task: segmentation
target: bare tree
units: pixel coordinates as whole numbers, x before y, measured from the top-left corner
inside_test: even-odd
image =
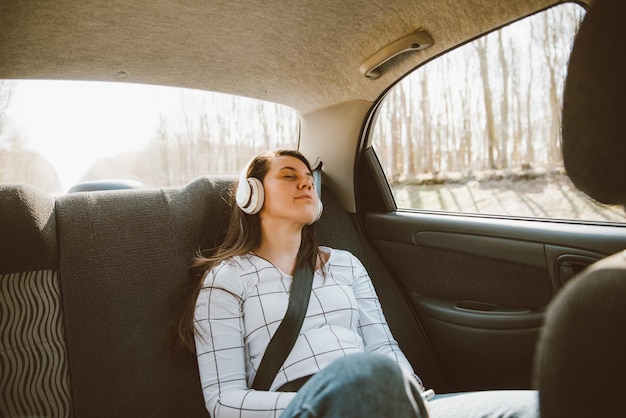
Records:
[[[497,31],[498,59],[501,72],[502,93],[500,97],[500,124],[499,128],[500,134],[500,140],[499,155],[500,167],[505,168],[509,166],[508,150],[509,128],[509,89],[510,75],[509,66],[505,52],[504,39],[503,31]]]
[[[533,139],[535,136],[535,132],[534,125],[532,121],[533,110],[532,95],[532,90],[534,83],[534,77],[535,73],[533,65],[528,65],[527,70],[529,73],[529,79],[524,92],[525,100],[526,104],[525,108],[526,112],[525,127],[525,136],[526,134],[525,149],[526,159],[524,163],[528,166],[535,163],[535,157]],[[529,36],[532,41],[529,43],[529,47],[527,52],[529,57],[532,57],[534,49],[535,25],[529,25]],[[532,62],[532,58],[526,62]],[[519,119],[521,122],[521,114]],[[520,98],[522,94],[520,91]]]
[[[12,81],[5,80],[1,80],[0,83],[0,147],[6,142],[14,142],[15,137],[7,133],[7,116],[9,105],[11,101],[13,95],[14,85]],[[9,148],[16,144],[11,143]]]
[[[561,114],[561,104],[559,94],[559,85],[557,77],[558,65],[558,56],[555,51],[558,45],[558,40],[559,36],[558,29],[555,25],[558,18],[552,13],[543,13],[545,43],[543,48],[546,65],[549,77],[549,84],[548,93],[550,114],[553,116],[548,119],[548,161],[553,162],[560,159],[560,145],[559,141],[560,135],[560,118],[554,117]]]
[[[421,147],[418,149],[422,156],[422,161],[421,172],[432,172],[433,168],[433,145],[432,141],[433,129],[431,116],[432,116],[429,93],[429,83],[426,77],[422,77],[421,82],[421,94],[420,109],[422,117],[421,123]]]
[[[497,168],[496,162],[497,146],[497,142],[494,110],[493,107],[493,96],[490,83],[489,71],[488,54],[487,38],[483,37],[475,41],[475,48],[478,55],[479,67],[479,73],[483,89],[483,103],[486,120],[486,139],[487,143],[486,148],[488,163],[488,168],[493,169]]]
[[[398,158],[400,146],[400,137],[399,133],[403,122],[400,116],[398,100],[399,93],[395,90],[392,96],[389,110],[392,112],[389,116],[390,124],[390,139],[391,141],[389,145],[389,162],[391,170],[392,181],[397,180],[400,175],[400,170],[401,162]]]

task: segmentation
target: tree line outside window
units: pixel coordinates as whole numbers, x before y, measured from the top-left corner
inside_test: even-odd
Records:
[[[373,134],[373,143],[388,177],[395,182],[416,178],[425,173],[470,173],[476,170],[498,170],[539,166],[552,168],[562,166],[560,143],[560,127],[562,92],[572,42],[584,12],[579,5],[565,4],[514,23],[446,54],[418,69],[390,91],[381,106]]]

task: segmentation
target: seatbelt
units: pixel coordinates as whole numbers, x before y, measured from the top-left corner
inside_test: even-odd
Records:
[[[309,303],[314,273],[310,265],[306,262],[304,265],[296,267],[294,274],[288,306],[285,316],[271,340],[264,354],[252,385],[252,389],[267,391],[270,387],[276,376],[280,368],[291,351],[299,334]]]

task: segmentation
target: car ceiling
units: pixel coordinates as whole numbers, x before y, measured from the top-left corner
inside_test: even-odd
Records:
[[[3,0],[0,4],[0,79],[59,79],[121,81],[177,86],[231,93],[285,104],[305,113],[354,100],[373,101],[401,76],[421,63],[464,41],[559,2],[554,0],[384,0],[350,1],[327,0],[283,1],[250,0],[220,1],[192,0],[111,1],[79,0]],[[410,52],[384,65],[382,77],[376,80],[367,79],[358,71],[361,63],[385,45],[419,28],[425,29],[434,38],[434,45],[427,50]]]

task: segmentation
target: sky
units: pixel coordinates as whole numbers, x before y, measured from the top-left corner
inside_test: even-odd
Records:
[[[157,88],[153,86],[109,83],[54,81],[17,81],[8,111],[9,119],[9,128],[26,141],[26,146],[40,153],[54,166],[59,175],[64,191],[79,181],[82,176],[98,158],[117,154],[121,152],[141,150],[156,133],[161,112],[166,114],[175,112],[180,89],[170,88]]]

